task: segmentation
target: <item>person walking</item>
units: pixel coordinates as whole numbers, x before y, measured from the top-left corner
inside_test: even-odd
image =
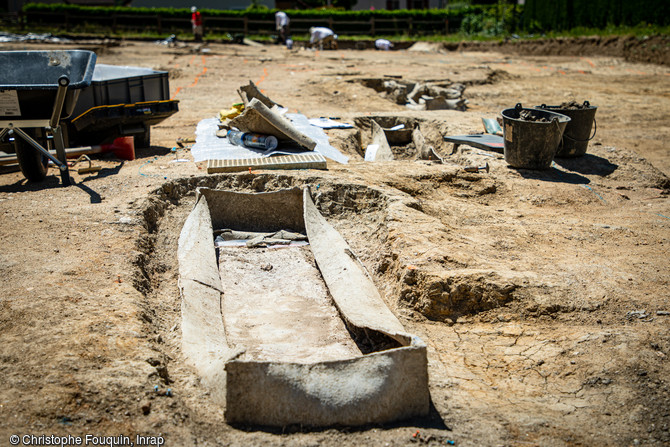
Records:
[[[192,14],[191,15],[191,21],[193,30],[194,38],[195,42],[202,42],[203,38],[203,23],[201,14],[196,6],[192,6],[191,9]]]
[[[275,15],[276,27],[278,34],[278,43],[284,44],[287,40],[290,35],[289,30],[290,19],[286,13],[282,11],[278,11]]]

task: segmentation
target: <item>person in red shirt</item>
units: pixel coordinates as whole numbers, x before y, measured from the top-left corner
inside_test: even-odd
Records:
[[[196,6],[192,6],[191,9],[192,14],[191,19],[194,37],[195,42],[201,42],[203,39],[203,26],[202,17]]]

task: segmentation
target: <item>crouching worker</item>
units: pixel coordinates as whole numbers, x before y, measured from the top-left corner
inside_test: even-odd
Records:
[[[377,39],[375,42],[375,48],[379,50],[386,51],[390,51],[393,47],[393,43],[385,39]]]
[[[328,49],[337,49],[337,42],[338,36],[331,29],[324,27],[310,27],[310,46],[313,48],[317,47],[322,50],[325,48]]]

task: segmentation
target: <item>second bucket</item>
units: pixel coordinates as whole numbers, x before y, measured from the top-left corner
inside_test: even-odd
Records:
[[[523,108],[521,104],[517,104],[515,108],[506,109],[502,111],[503,122],[504,156],[509,165],[516,168],[535,169],[548,169],[552,162],[566,126],[571,121],[569,117],[558,113],[532,108]]]
[[[594,137],[597,129],[595,118],[597,107],[591,105],[587,100],[582,105],[575,103],[563,104],[559,106],[551,106],[543,105],[537,108],[562,114],[572,118],[565,129],[562,140],[557,150],[556,157],[579,157],[585,155],[588,146],[588,142]],[[590,133],[593,128],[593,134]]]

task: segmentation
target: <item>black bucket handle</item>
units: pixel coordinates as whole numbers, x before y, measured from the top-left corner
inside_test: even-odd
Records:
[[[591,107],[590,104],[591,103],[587,100],[586,99],[583,103],[583,106],[589,108],[587,107]],[[544,109],[549,109],[550,107],[551,106],[547,106],[544,102],[539,108]],[[558,106],[553,106],[556,107]]]
[[[592,140],[595,136],[597,132],[597,122],[594,116],[594,129],[593,133],[589,138],[585,139],[578,139],[571,137],[571,136],[564,133],[563,137],[567,138],[575,142],[587,142]],[[590,107],[590,102],[587,100],[582,103],[586,107]],[[542,104],[539,108],[543,109],[547,109],[549,108],[546,104]],[[562,145],[563,144],[561,140],[561,147]],[[517,104],[517,108],[519,105],[521,104]]]
[[[594,129],[593,133],[589,138],[585,139],[577,139],[570,136],[564,133],[564,135],[563,136],[575,142],[587,142],[591,140],[595,137],[597,130],[597,122],[594,116],[593,120],[594,124]]]
[[[559,134],[560,136],[561,132],[559,121],[559,118],[555,116],[553,116],[551,122],[555,124]],[[562,144],[562,139],[561,141],[561,146]]]

